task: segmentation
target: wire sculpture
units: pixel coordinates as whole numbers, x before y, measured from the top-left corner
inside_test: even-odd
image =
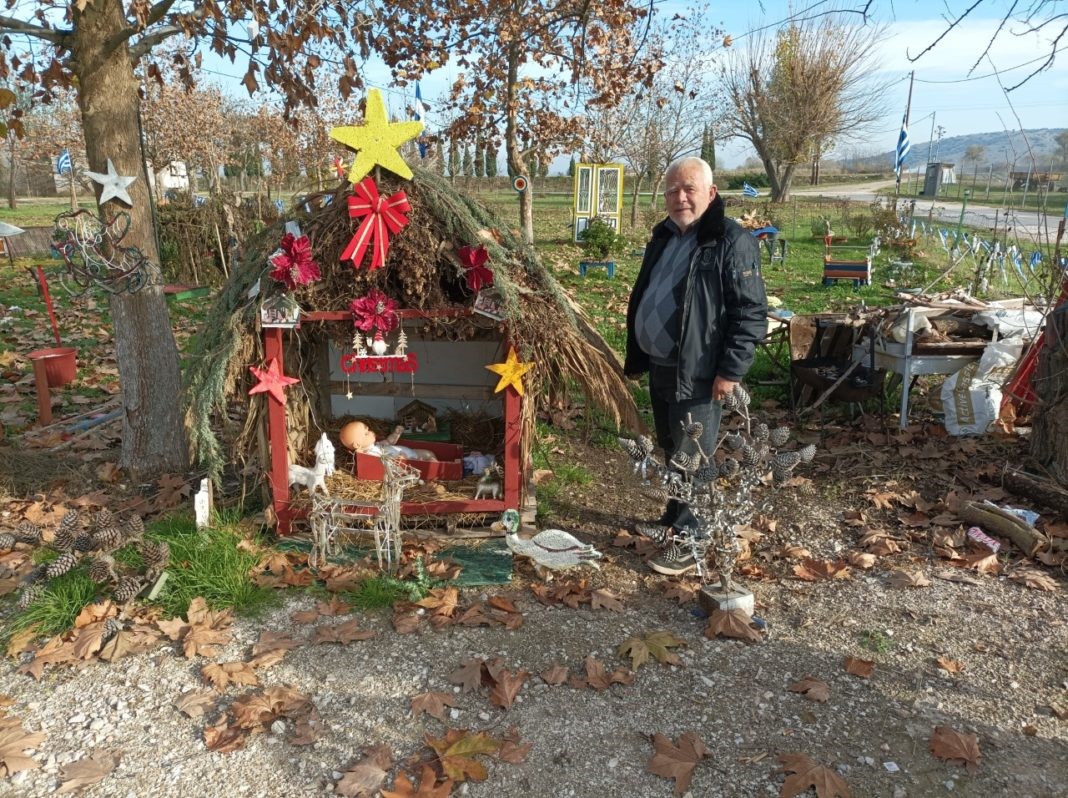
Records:
[[[659,479],[660,486],[646,494],[659,501],[676,500],[689,509],[696,523],[685,528],[639,526],[638,531],[668,548],[675,559],[688,555],[695,559],[698,577],[706,578],[706,560],[710,551],[715,555],[715,570],[724,593],[733,591],[731,576],[741,552],[734,528],[750,521],[756,508],[753,490],[770,472],[772,486],[777,489],[785,486],[798,464],[812,462],[817,448],[811,444],[796,450],[783,449],[791,437],[790,428],[782,426],[771,429],[764,423],[753,424],[749,414],[750,397],[743,387],[738,386],[724,402],[724,411],[738,413],[745,423],[740,430],[722,435],[715,450],[723,448],[725,455],[718,463],[712,453],[704,453],[698,442],[703,431],[702,425],[688,417],[682,424],[685,438],[666,466],[651,455],[651,441],[642,436],[639,443],[622,437],[618,441],[635,462],[635,472],[653,471]]]
[[[138,248],[123,246],[122,241],[131,226],[130,214],[121,211],[107,223],[86,209],[63,212],[56,217],[53,238],[55,248],[65,262],[67,270],[60,282],[72,296],[82,296],[95,286],[112,294],[135,293],[148,284],[149,261]]]

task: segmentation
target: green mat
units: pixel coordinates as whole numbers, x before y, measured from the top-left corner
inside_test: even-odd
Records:
[[[441,550],[438,557],[452,559],[460,565],[462,570],[458,578],[452,583],[461,586],[477,586],[509,583],[512,577],[512,555],[503,539],[492,539],[473,545],[459,545]],[[350,564],[374,554],[374,548],[348,545],[342,547],[338,554],[329,558],[335,564]],[[276,542],[274,547],[280,550],[310,553],[311,541],[291,538],[286,538]]]

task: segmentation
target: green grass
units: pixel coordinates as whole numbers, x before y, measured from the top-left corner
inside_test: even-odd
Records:
[[[8,208],[5,203],[0,210],[0,219],[20,227],[48,227],[52,226],[57,215],[70,210],[70,204],[69,199],[50,198],[19,198],[15,209]],[[95,202],[90,199],[79,200],[79,207],[96,213],[97,209]]]
[[[65,575],[52,580],[42,595],[25,610],[9,619],[2,634],[2,639],[5,643],[13,636],[34,626],[38,635],[48,637],[64,632],[72,626],[77,616],[85,606],[94,601],[98,594],[99,586],[87,577],[85,564],[80,565]]]
[[[894,644],[892,638],[880,630],[866,630],[860,634],[860,642],[863,647],[873,652],[881,654],[886,653],[892,649]]]

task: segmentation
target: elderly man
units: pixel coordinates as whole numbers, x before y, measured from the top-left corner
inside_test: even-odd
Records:
[[[724,202],[717,194],[710,165],[698,157],[677,159],[667,170],[664,193],[668,218],[655,226],[628,305],[625,373],[633,379],[648,371],[656,438],[668,462],[683,440],[682,424],[688,417],[704,426],[699,442],[704,452],[711,455],[715,447],[724,399],[744,377],[753,362],[756,345],[767,333],[767,305],[758,246],[750,234],[724,213]],[[672,499],[659,523],[673,528],[675,533],[690,534],[697,524],[688,509]],[[665,553],[649,562],[657,572],[679,575],[697,567],[692,557]]]

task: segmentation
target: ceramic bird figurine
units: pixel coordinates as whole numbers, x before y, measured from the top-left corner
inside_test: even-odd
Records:
[[[513,554],[529,557],[534,563],[537,575],[548,582],[552,577],[551,572],[586,565],[599,569],[597,562],[603,555],[591,545],[583,543],[571,534],[559,529],[543,530],[530,539],[519,538],[519,513],[515,510],[506,510],[498,524],[506,533],[506,544]]]

